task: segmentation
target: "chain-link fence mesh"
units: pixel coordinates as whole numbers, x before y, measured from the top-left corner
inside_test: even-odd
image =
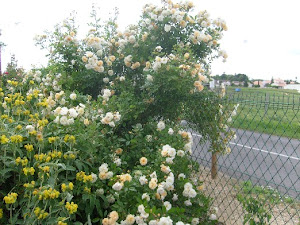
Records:
[[[218,155],[218,176],[215,180],[211,178],[211,168],[212,154],[209,150],[210,142],[200,143],[201,136],[192,131],[194,142],[193,158],[198,161],[201,167],[200,176],[204,183],[206,193],[213,198],[213,205],[218,208],[217,213],[219,220],[226,224],[243,224],[245,216],[260,215],[266,216],[270,214],[271,218],[267,224],[299,224],[300,206],[299,192],[300,188],[300,94],[290,94],[286,93],[276,94],[269,94],[257,92],[251,93],[229,93],[223,105],[230,103],[240,104],[237,113],[233,119],[231,127],[236,131],[236,138],[230,141],[231,153],[226,155]]]

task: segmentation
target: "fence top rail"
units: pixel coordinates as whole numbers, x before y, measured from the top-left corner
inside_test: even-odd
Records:
[[[248,105],[266,105],[278,108],[285,108],[300,109],[300,93],[290,94],[287,95],[280,93],[273,94],[265,93],[234,93],[231,92],[227,94],[227,98],[226,100],[230,102]]]

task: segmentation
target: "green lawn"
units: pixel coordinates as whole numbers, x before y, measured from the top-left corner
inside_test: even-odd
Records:
[[[238,114],[233,119],[233,127],[243,129],[252,130],[254,131],[292,138],[300,139],[300,93],[293,90],[285,90],[266,88],[248,88],[242,87],[240,92],[235,92],[235,87],[229,87],[227,90],[227,94],[234,102],[239,103]]]

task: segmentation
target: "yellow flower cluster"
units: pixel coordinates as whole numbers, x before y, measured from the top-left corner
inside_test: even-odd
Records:
[[[51,151],[46,154],[43,153],[34,155],[34,157],[37,161],[44,162],[48,162],[52,160],[57,159],[62,157],[62,152],[60,151],[53,150],[55,151]]]
[[[76,142],[76,138],[72,135],[65,135],[64,140],[64,142],[68,143],[67,142],[74,144]]]
[[[84,193],[85,192],[89,194],[91,193],[91,188],[85,187],[84,189]]]
[[[21,143],[23,141],[23,137],[20,135],[14,135],[10,137],[12,143]]]
[[[2,144],[6,144],[10,141],[9,140],[5,135],[1,135],[0,139],[0,143]]]
[[[81,171],[76,174],[76,179],[80,181],[81,181],[85,182],[83,183],[90,182],[93,180],[92,175],[86,175],[85,172]]]
[[[59,197],[60,193],[60,192],[54,189],[50,188],[42,191],[40,190],[41,188],[39,190],[37,189],[33,191],[33,195],[38,195],[40,201],[41,200],[54,199]]]
[[[28,160],[27,157],[25,157],[22,159],[19,157],[18,156],[15,160],[16,165],[22,164],[23,167],[27,165],[28,164]]]
[[[23,168],[23,171],[26,176],[30,175],[28,174],[34,175],[35,171],[36,170],[32,167],[28,168],[30,167],[27,167]]]
[[[34,188],[35,184],[35,181],[31,181],[31,183],[25,183],[23,186],[26,188]]]
[[[49,214],[46,212],[44,211],[46,210],[41,210],[41,208],[37,207],[36,207],[34,211],[34,213],[38,219],[39,220],[45,219]]]
[[[39,169],[43,171],[45,173],[49,173],[50,169],[50,167],[48,166],[41,167],[40,165]]]
[[[62,152],[61,151],[57,151],[55,150],[47,153],[49,154],[47,155],[51,156],[52,159],[61,158],[62,156]]]
[[[65,153],[64,155],[64,159],[70,159],[74,160],[76,157],[76,155],[72,153]]]
[[[31,114],[29,115],[30,119],[27,121],[32,122],[36,122],[39,117],[39,114],[37,113],[33,114]]]
[[[60,221],[58,221],[57,225],[67,225],[67,223]]]
[[[6,204],[12,204],[16,202],[18,194],[13,192],[9,194],[2,199],[4,200]]]
[[[8,115],[4,114],[5,115],[1,115],[1,119],[8,119],[10,117]]]
[[[48,102],[46,97],[42,102],[37,103],[37,106],[41,106],[47,108],[48,106]]]
[[[62,192],[68,191],[69,190],[73,190],[74,185],[73,184],[71,181],[67,186],[65,183],[61,184],[61,188]]]
[[[54,142],[60,138],[56,136],[57,137],[49,137],[48,140],[49,143],[56,143]]]
[[[18,87],[19,82],[15,81],[8,80],[7,83],[11,85],[16,87],[17,85]]]
[[[3,218],[3,210],[4,209],[0,208],[0,219]]]
[[[38,123],[39,127],[44,127],[45,126],[50,122],[46,119],[41,119],[43,120],[38,120]]]
[[[29,144],[25,144],[27,145],[24,145],[25,149],[29,152],[31,152],[33,149],[33,145]]]
[[[68,201],[65,206],[66,209],[68,210],[69,214],[73,214],[73,213],[77,212],[78,205],[73,202],[71,202],[71,205]]]
[[[49,162],[51,160],[51,156],[50,156],[46,154],[42,153],[43,154],[38,154],[34,155],[34,158],[37,160],[35,161],[45,162]]]

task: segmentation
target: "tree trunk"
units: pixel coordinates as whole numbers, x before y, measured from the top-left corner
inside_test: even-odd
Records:
[[[218,170],[217,165],[217,153],[212,153],[212,157],[211,172],[211,178],[214,179],[217,177]]]

